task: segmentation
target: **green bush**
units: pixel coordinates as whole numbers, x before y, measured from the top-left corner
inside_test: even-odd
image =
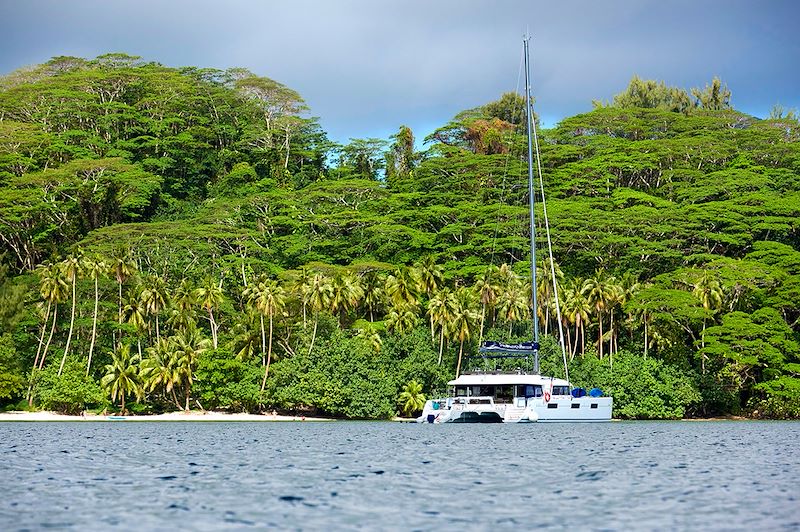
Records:
[[[100,386],[91,376],[86,376],[83,362],[74,357],[67,357],[62,375],[58,376],[58,364],[52,364],[37,374],[36,379],[35,398],[39,406],[46,410],[52,410],[67,414],[77,414],[89,407],[107,404],[107,399]]]

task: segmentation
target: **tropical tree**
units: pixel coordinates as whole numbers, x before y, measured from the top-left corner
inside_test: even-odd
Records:
[[[497,281],[497,267],[489,267],[477,280],[475,286],[481,305],[481,317],[480,330],[478,344],[482,343],[485,324],[486,313],[487,309],[493,309],[497,303],[499,293],[501,288]]]
[[[198,360],[201,354],[209,348],[209,342],[207,338],[203,338],[199,330],[195,329],[187,329],[172,338],[174,345],[177,367],[184,393],[185,401],[185,410],[189,411],[191,391],[194,378],[194,370],[196,369]]]
[[[398,401],[402,412],[405,416],[409,416],[416,412],[421,411],[424,407],[426,398],[422,391],[422,386],[423,385],[414,380],[412,380],[404,386]]]
[[[160,339],[160,332],[159,315],[162,310],[168,306],[169,302],[169,296],[165,282],[163,278],[155,274],[150,274],[145,277],[142,283],[142,290],[140,296],[142,303],[147,315],[155,318],[156,341]]]
[[[460,374],[460,372],[465,341],[469,339],[473,333],[476,325],[479,318],[479,314],[476,308],[476,298],[473,291],[466,287],[461,287],[455,292],[454,303],[451,326],[451,335],[460,342],[456,374],[456,379]]]
[[[374,321],[374,310],[383,304],[385,294],[384,290],[385,280],[377,271],[369,271],[363,274],[361,284],[363,291],[363,296],[362,303],[368,307],[370,323]]]
[[[183,278],[175,290],[171,299],[172,307],[169,312],[167,323],[174,333],[185,329],[194,327],[196,323],[196,312],[195,307],[196,303],[195,296],[195,289],[188,279]]]
[[[416,276],[418,287],[429,297],[441,286],[444,281],[443,272],[443,268],[437,264],[435,258],[431,255],[427,255],[415,265]]]
[[[529,292],[518,278],[514,278],[512,281],[505,283],[498,295],[496,305],[498,318],[508,324],[509,331],[509,335],[511,335],[513,324],[528,319],[530,311],[531,303]]]
[[[89,277],[94,283],[94,306],[91,338],[87,364],[86,373],[88,375],[90,370],[94,351],[96,336],[98,314],[99,298],[99,278],[105,274],[108,270],[108,265],[102,258],[90,258],[88,257],[84,259],[84,270]]]
[[[124,319],[123,314],[123,297],[122,293],[123,285],[127,279],[136,273],[136,264],[131,256],[130,249],[119,247],[114,250],[114,252],[110,259],[110,264],[111,272],[118,284],[118,323],[122,324]]]
[[[310,279],[308,291],[307,301],[314,317],[314,324],[311,341],[309,347],[309,354],[312,352],[317,332],[319,317],[319,313],[325,309],[330,308],[333,295],[333,290],[330,278],[323,274],[318,272]]]
[[[344,273],[339,272],[333,277],[331,285],[331,310],[334,315],[339,314],[339,320],[340,326],[343,326],[343,319],[346,313],[350,310],[356,308],[364,293],[360,280],[358,276],[350,272]]]
[[[162,389],[165,395],[170,394],[177,408],[182,408],[175,393],[175,389],[181,382],[182,377],[178,363],[178,356],[173,340],[169,338],[160,338],[153,346],[146,348],[147,357],[140,363],[140,373],[145,391],[152,392],[158,388]]]
[[[67,280],[72,284],[72,305],[70,322],[70,326],[64,351],[61,362],[59,367],[58,376],[61,376],[66,358],[69,352],[73,332],[77,297],[76,290],[78,277],[81,272],[82,266],[82,254],[80,251],[76,254],[69,255],[61,264],[61,267]]]
[[[393,305],[386,317],[386,327],[388,331],[400,334],[404,334],[412,330],[417,323],[419,319],[415,310],[413,307],[406,305],[397,306]]]
[[[428,311],[432,332],[437,326],[439,329],[439,347],[438,360],[437,364],[441,365],[445,335],[448,333],[448,327],[452,322],[456,304],[453,292],[448,287],[443,287],[429,300]]]
[[[404,265],[402,268],[395,270],[392,274],[387,277],[385,290],[388,297],[393,304],[397,307],[405,307],[407,306],[416,308],[419,304],[418,298],[419,294],[419,282],[418,275],[415,269]]]
[[[286,291],[277,281],[263,276],[246,291],[248,303],[259,312],[262,340],[262,361],[264,372],[261,389],[263,393],[268,375],[272,356],[274,320],[275,315],[284,309],[286,302]],[[265,315],[269,320],[269,338],[266,346],[265,337],[264,319]]]
[[[580,278],[575,278],[567,286],[565,293],[564,313],[569,322],[575,325],[574,336],[574,341],[571,354],[573,358],[577,352],[579,332],[581,338],[580,343],[582,356],[585,352],[585,326],[589,321],[592,310],[591,305],[582,290],[584,284],[584,280]]]
[[[112,362],[105,366],[105,374],[101,380],[101,385],[110,393],[112,402],[120,398],[121,402],[121,413],[125,414],[125,403],[127,395],[134,394],[137,399],[142,398],[142,388],[138,365],[141,359],[138,355],[131,355],[129,345],[121,344],[112,353]]]
[[[218,339],[217,334],[218,326],[214,317],[214,309],[219,307],[224,299],[224,294],[222,288],[222,279],[217,282],[213,277],[207,276],[201,285],[195,289],[194,295],[199,305],[208,312],[210,328],[212,335],[212,340],[213,348],[216,349],[218,345]]]
[[[124,315],[128,324],[133,326],[137,333],[137,340],[138,352],[140,359],[142,356],[142,347],[141,338],[147,327],[146,314],[146,309],[142,302],[139,292],[129,293],[128,301],[124,308]]]
[[[696,281],[692,284],[692,292],[700,301],[704,309],[712,314],[712,316],[721,310],[723,302],[724,293],[720,282],[710,271],[704,270]],[[704,316],[702,321],[701,344],[701,349],[705,349],[705,336],[707,321],[707,317]],[[703,373],[705,373],[705,365],[707,357],[705,351],[701,351],[702,355],[701,362],[701,368]]]
[[[586,279],[582,289],[582,293],[594,310],[598,320],[598,354],[601,359],[603,358],[603,315],[612,297],[611,287],[607,281],[607,275],[601,268],[595,272],[595,275]]]

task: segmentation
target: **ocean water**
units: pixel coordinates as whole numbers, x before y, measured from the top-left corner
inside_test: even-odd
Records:
[[[784,422],[616,422],[604,424],[455,425],[424,425],[384,422],[108,422],[0,423],[0,530],[76,529],[83,530],[221,530],[274,528],[284,530],[511,530],[541,528],[589,530],[800,529],[800,423]]]

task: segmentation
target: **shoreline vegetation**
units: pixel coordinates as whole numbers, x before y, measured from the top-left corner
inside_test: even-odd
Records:
[[[160,414],[142,415],[100,414],[88,413],[73,415],[50,411],[38,411],[34,412],[18,411],[11,411],[7,412],[0,412],[0,422],[25,421],[115,421],[121,420],[128,421],[254,421],[262,422],[275,421],[335,421],[331,418],[300,415],[287,415],[267,413],[259,414],[212,411],[179,411]]]
[[[345,145],[330,141],[296,90],[243,69],[172,68],[125,54],[106,54],[93,59],[62,57],[0,77],[0,408],[78,413],[87,410],[145,414],[201,408],[243,412],[308,412],[338,419],[387,419],[420,411],[426,398],[442,393],[458,367],[488,371],[519,369],[512,360],[494,364],[476,357],[482,340],[529,341],[533,319],[541,325],[541,373],[565,377],[557,338],[562,325],[572,385],[599,388],[614,398],[614,417],[628,419],[669,419],[719,417],[800,418],[800,126],[797,112],[776,106],[765,120],[736,111],[730,90],[717,78],[703,88],[688,90],[634,77],[622,93],[539,133],[541,162],[555,261],[537,263],[537,286],[531,287],[523,97],[513,93],[458,114],[419,144],[405,125],[388,139],[353,139]],[[538,292],[538,308],[531,308],[531,290]]]

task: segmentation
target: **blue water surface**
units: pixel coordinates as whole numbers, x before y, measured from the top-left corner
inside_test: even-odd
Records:
[[[34,530],[58,528],[102,530],[229,530],[233,529],[502,530],[542,528],[589,530],[672,529],[800,529],[800,424],[791,422],[617,422],[602,424],[457,425],[423,425],[387,422],[0,422],[0,489],[0,530]]]

